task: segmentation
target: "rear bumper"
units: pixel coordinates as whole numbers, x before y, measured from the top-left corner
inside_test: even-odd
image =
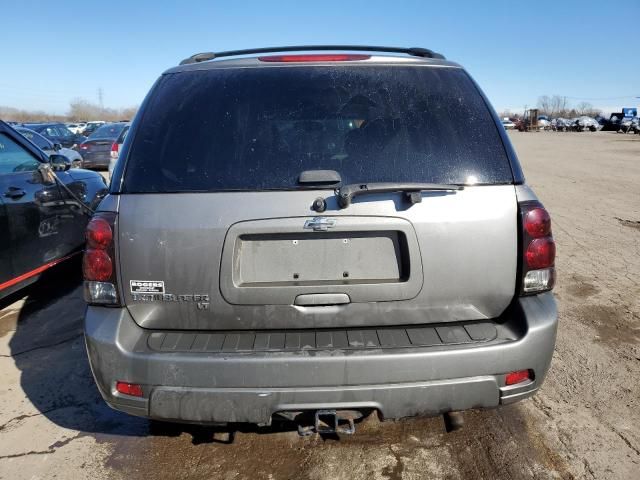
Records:
[[[81,157],[83,158],[82,162],[83,168],[108,168],[110,160],[110,151],[106,155],[94,154],[85,154]]]
[[[540,386],[550,365],[556,337],[557,311],[552,294],[519,298],[509,309],[503,323],[497,324],[498,337],[489,342],[471,345],[446,345],[415,348],[249,352],[162,352],[149,348],[150,331],[140,328],[124,309],[88,307],[85,323],[85,334],[90,363],[98,386],[105,400],[111,407],[131,414],[158,419],[206,423],[221,422],[246,422],[268,425],[275,412],[324,409],[377,409],[386,419],[418,415],[430,415],[472,408],[489,408],[517,401],[533,394]],[[515,386],[504,386],[504,372],[533,369],[535,379]],[[115,392],[116,380],[143,385],[144,398],[137,398]]]

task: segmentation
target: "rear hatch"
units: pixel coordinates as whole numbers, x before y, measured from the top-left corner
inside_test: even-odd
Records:
[[[140,123],[131,132],[119,198],[118,233],[119,277],[123,300],[136,322],[146,328],[182,330],[324,328],[420,324],[497,318],[514,296],[517,262],[517,207],[512,172],[494,117],[468,75],[459,67],[410,62],[367,61],[318,65],[261,65],[256,61],[239,68],[214,68],[165,74],[150,95]],[[377,182],[394,182],[399,191],[373,192],[358,196],[344,209],[338,202],[337,191],[346,185],[368,185],[372,190]],[[302,171],[337,171],[341,184],[315,173],[319,180],[300,183]],[[402,186],[408,182],[443,183],[445,187],[410,193]]]

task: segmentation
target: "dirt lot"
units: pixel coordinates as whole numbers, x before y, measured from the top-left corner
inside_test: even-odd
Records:
[[[498,410],[467,413],[465,430],[445,435],[441,418],[411,419],[388,424],[371,417],[359,426],[356,436],[338,439],[300,438],[292,431],[261,430],[245,426],[232,433],[204,428],[163,426],[108,410],[97,393],[85,356],[81,327],[84,305],[73,265],[0,306],[0,384],[0,479],[61,478],[219,478],[223,479],[346,478],[563,478],[628,479],[640,477],[640,137],[610,133],[512,133],[512,137],[529,181],[551,213],[558,249],[559,280],[556,291],[561,313],[558,341],[551,371],[540,393],[535,398]]]

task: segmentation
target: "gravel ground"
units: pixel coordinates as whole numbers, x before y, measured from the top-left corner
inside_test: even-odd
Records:
[[[499,410],[468,412],[464,430],[445,434],[441,417],[380,423],[374,416],[361,423],[355,436],[338,439],[300,438],[288,427],[266,430],[245,426],[232,433],[199,427],[175,427],[148,422],[109,410],[98,396],[87,363],[80,329],[84,309],[77,277],[77,262],[0,305],[0,383],[0,479],[69,478],[181,478],[188,479],[385,478],[556,478],[633,479],[640,475],[640,137],[610,133],[515,133],[511,135],[529,181],[552,214],[554,234],[558,243],[558,285],[556,290],[560,311],[560,326],[551,372],[537,397]]]

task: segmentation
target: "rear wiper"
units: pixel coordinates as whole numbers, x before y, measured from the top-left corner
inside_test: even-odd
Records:
[[[421,191],[454,191],[463,190],[465,186],[450,184],[416,183],[388,182],[381,182],[379,183],[357,184],[346,185],[336,190],[339,206],[346,209],[351,203],[353,198],[359,195],[389,192],[405,192],[408,200],[413,204],[422,202]]]

